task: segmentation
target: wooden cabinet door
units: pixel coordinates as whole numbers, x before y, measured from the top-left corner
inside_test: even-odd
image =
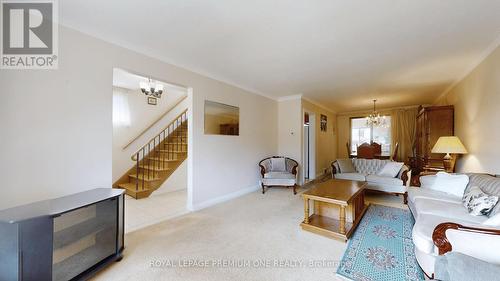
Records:
[[[438,139],[442,136],[454,136],[454,120],[453,107],[437,107],[437,109],[432,108],[427,114],[428,118],[429,133],[428,140],[428,152],[429,158],[436,159],[442,159],[444,156],[444,154],[436,154],[431,152]]]

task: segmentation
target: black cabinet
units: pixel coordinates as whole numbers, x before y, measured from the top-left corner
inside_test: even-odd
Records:
[[[122,252],[124,247],[124,201],[123,190],[102,188],[88,191],[52,200],[48,200],[0,211],[0,280],[19,280],[56,281],[85,279],[110,262],[121,259]]]

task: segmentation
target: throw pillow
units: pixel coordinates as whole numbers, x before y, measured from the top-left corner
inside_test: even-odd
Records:
[[[469,176],[462,174],[449,174],[445,172],[438,172],[435,179],[433,184],[428,188],[435,190],[447,193],[462,198],[464,194],[465,189],[469,181]]]
[[[354,167],[351,159],[338,159],[337,162],[339,166],[340,170],[340,173],[356,173],[356,171]]]
[[[473,186],[467,193],[465,193],[462,200],[464,205],[467,209],[470,214],[475,216],[484,215],[488,215],[497,203],[499,198],[496,196],[490,196],[485,193],[477,186]]]
[[[394,178],[398,175],[401,169],[404,164],[403,162],[387,162],[384,166],[377,174],[378,176],[382,176]]]
[[[274,172],[284,172],[286,171],[286,167],[285,158],[271,158],[271,171]]]

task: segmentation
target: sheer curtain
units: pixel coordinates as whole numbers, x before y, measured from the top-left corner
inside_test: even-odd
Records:
[[[408,162],[408,157],[413,156],[413,148],[415,140],[416,128],[416,117],[418,112],[418,108],[409,108],[407,109],[402,109],[394,110],[392,114],[392,147],[395,148],[395,144],[399,143],[398,155],[396,161],[401,161]]]
[[[124,93],[118,91],[114,91],[113,94],[113,117],[112,115],[113,125],[116,127],[126,127],[130,126],[131,121],[130,120],[130,111],[129,107],[128,98]]]

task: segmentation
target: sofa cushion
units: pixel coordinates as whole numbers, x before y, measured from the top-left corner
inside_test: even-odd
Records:
[[[493,208],[497,203],[499,198],[497,196],[485,194],[479,187],[474,186],[468,190],[464,195],[463,200],[464,207],[466,207],[468,211],[471,215],[477,215],[475,216],[484,215],[489,215]]]
[[[449,218],[432,215],[422,215],[416,222],[413,227],[412,234],[412,239],[415,246],[419,250],[427,254],[431,254],[436,253],[434,244],[432,238],[432,234],[435,228],[438,224],[446,222],[450,222]]]
[[[382,184],[391,185],[396,185],[401,186],[403,185],[403,181],[400,179],[392,177],[381,176],[375,175],[367,175],[366,177],[366,181],[370,183]]]
[[[379,176],[395,178],[399,173],[404,164],[403,162],[387,162],[380,171],[378,171],[377,175]]]
[[[469,182],[469,176],[462,174],[449,174],[445,172],[438,172],[435,179],[434,183],[429,188],[440,191],[455,195],[456,196],[462,198],[466,187]]]
[[[467,191],[474,186],[478,186],[485,194],[492,195],[500,197],[500,178],[484,174],[468,174],[469,178],[470,178],[469,183],[466,190]],[[496,215],[496,214],[500,213],[500,204],[497,204],[491,212],[490,216]]]
[[[430,189],[434,183],[436,179],[437,176],[435,175],[426,175],[428,176],[423,176],[419,177],[420,185],[421,188],[425,188]]]
[[[366,176],[364,174],[358,173],[341,173],[339,174],[335,174],[335,178],[338,179],[352,180],[359,181],[364,181],[366,180]]]
[[[452,203],[444,201],[428,199],[421,198],[417,198],[414,202],[414,207],[417,214],[418,220],[420,220],[421,215],[426,214],[439,216],[448,218],[448,221],[453,221],[458,220],[463,222],[467,222],[480,224],[485,221],[486,221],[487,217],[485,216],[474,216],[468,213],[467,209],[460,203]]]
[[[358,173],[375,175],[384,167],[386,163],[390,162],[390,160],[368,159],[361,159],[355,158],[352,160],[355,168]]]
[[[404,194],[406,191],[406,186],[402,185],[391,185],[376,183],[368,182],[368,183],[365,187],[366,189],[379,191],[389,193],[393,193]]]
[[[495,264],[489,263],[482,260],[464,254],[459,252],[452,251],[447,253],[443,256],[436,257],[435,270],[435,279],[443,281],[459,281],[482,280],[498,280],[498,276],[500,276],[500,266]]]
[[[461,198],[459,198],[453,195],[443,192],[427,188],[420,187],[409,187],[407,191],[408,191],[408,201],[412,203],[414,203],[416,198],[423,198],[428,199],[448,202],[458,204],[462,203],[461,202]]]
[[[264,185],[271,186],[275,185],[278,186],[292,186],[296,183],[296,179],[294,174],[286,172],[269,172],[264,174],[264,179],[263,177],[262,182]]]
[[[269,172],[264,174],[264,178],[269,179],[295,179],[295,175],[291,173],[285,172]]]
[[[281,158],[271,158],[271,171],[274,172],[286,172],[286,165],[285,158],[279,157]]]
[[[337,162],[340,169],[339,173],[356,173],[356,171],[354,167],[351,159],[338,159]]]

